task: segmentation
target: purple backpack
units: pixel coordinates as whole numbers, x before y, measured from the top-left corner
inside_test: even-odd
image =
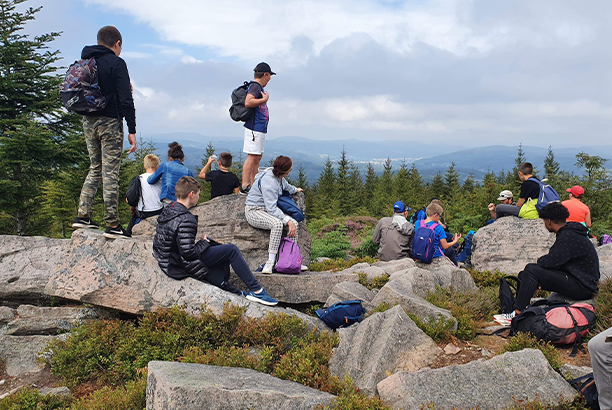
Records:
[[[301,272],[302,258],[298,244],[292,240],[286,237],[281,239],[281,243],[279,248],[278,259],[275,268],[276,271],[280,273],[291,274],[298,274]]]
[[[602,241],[601,244],[607,244],[612,243],[612,237],[610,235],[606,234],[605,233],[602,237]]]

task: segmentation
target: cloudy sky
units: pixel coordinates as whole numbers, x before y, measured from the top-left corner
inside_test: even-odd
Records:
[[[499,144],[561,147],[610,144],[610,126],[612,118],[612,58],[610,52],[612,2],[605,0],[578,2],[574,0],[376,0],[28,0],[27,6],[45,6],[26,30],[31,33],[63,31],[63,36],[52,45],[63,54],[66,66],[79,57],[82,46],[94,43],[98,28],[109,23],[118,27],[124,36],[123,58],[127,61],[135,91],[138,130],[143,136],[171,132],[197,132],[213,138],[242,136],[241,124],[233,123],[228,114],[231,90],[252,76],[252,69],[259,61],[267,61],[277,73],[268,86],[270,116],[269,137],[298,136],[314,139],[419,140],[460,143],[470,146]]]

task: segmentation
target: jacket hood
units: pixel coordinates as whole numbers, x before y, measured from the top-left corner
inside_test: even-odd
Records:
[[[84,59],[88,59],[94,57],[101,56],[106,54],[110,54],[114,55],[113,51],[107,47],[102,45],[95,45],[91,46],[85,46],[82,51],[81,58]]]
[[[173,202],[173,203],[165,207],[161,214],[159,215],[158,219],[158,223],[167,223],[173,219],[189,212],[189,210],[182,204],[178,202]]]
[[[559,234],[563,232],[572,232],[581,236],[587,236],[588,230],[585,226],[580,223],[574,222],[567,222],[566,225],[559,229],[560,230],[556,233]]]

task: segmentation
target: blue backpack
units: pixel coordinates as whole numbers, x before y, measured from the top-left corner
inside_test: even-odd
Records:
[[[420,220],[413,239],[412,248],[412,253],[413,257],[423,262],[428,264],[432,262],[435,251],[434,243],[435,241],[435,228],[439,225],[435,223],[428,227],[424,222],[424,220]]]
[[[538,183],[540,190],[537,202],[535,206],[538,212],[544,207],[550,203],[555,202],[560,202],[560,198],[558,194],[555,189],[551,186],[535,178],[530,178],[528,179]]]
[[[316,310],[317,316],[327,324],[330,328],[335,329],[343,327],[347,327],[354,323],[358,322],[366,311],[362,306],[360,300],[349,300],[345,301],[339,302],[329,307]]]

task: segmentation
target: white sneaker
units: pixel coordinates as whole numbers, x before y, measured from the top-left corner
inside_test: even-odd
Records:
[[[308,269],[308,267],[304,265],[301,265],[301,271],[307,271]]]
[[[273,272],[274,262],[268,261],[267,261],[262,269],[262,273],[267,274],[272,274]]]
[[[516,313],[517,312],[513,311],[510,313],[494,315],[493,320],[500,325],[508,327],[512,325],[511,324],[512,319],[516,316]]]

